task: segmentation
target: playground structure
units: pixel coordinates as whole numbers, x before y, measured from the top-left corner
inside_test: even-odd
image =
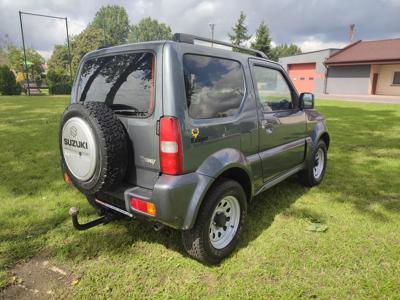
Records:
[[[31,84],[29,81],[29,75],[27,58],[26,53],[25,41],[24,32],[23,28],[22,15],[27,15],[39,17],[57,19],[61,20],[65,20],[68,51],[69,70],[70,74],[71,81],[72,79],[71,54],[68,25],[68,21],[67,17],[61,17],[48,15],[25,12],[19,11],[19,16],[21,33],[23,50],[24,58],[24,65],[26,80],[26,84],[23,85],[26,90],[28,95],[35,95],[40,94],[40,91],[36,84]]]

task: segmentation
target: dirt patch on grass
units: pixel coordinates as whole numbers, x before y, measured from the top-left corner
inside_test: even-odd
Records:
[[[71,286],[77,281],[71,272],[62,267],[53,265],[44,257],[36,257],[27,262],[17,264],[11,272],[12,275],[10,285],[0,292],[0,299],[16,299],[20,300],[27,299],[51,299],[55,298],[55,295],[59,295],[60,290]]]

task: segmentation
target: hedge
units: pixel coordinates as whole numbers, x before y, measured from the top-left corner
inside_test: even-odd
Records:
[[[0,67],[0,93],[3,95],[17,95],[21,94],[21,85],[17,84],[15,76],[8,66],[4,65]]]
[[[72,88],[70,83],[66,83],[60,82],[58,83],[54,83],[50,84],[49,89],[49,93],[53,95],[68,94],[72,93],[71,92],[71,88]]]

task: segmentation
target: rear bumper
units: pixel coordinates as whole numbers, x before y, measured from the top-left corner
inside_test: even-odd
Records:
[[[165,175],[161,175],[158,179],[152,190],[136,186],[124,188],[123,193],[108,193],[104,195],[99,195],[100,202],[96,201],[97,204],[116,210],[115,208],[124,210],[127,213],[121,212],[130,217],[140,216],[150,220],[159,222],[173,228],[186,230],[193,226],[200,204],[214,178],[194,172],[179,176]],[[133,197],[154,203],[156,207],[156,216],[151,216],[131,208],[129,200]]]

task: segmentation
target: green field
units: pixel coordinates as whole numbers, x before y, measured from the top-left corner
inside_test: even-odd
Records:
[[[364,299],[400,299],[400,106],[327,101],[317,101],[317,108],[326,116],[331,135],[331,145],[326,180],[318,188],[306,189],[297,184],[295,176],[257,197],[249,207],[249,214],[238,250],[220,265],[213,267],[204,266],[188,257],[181,246],[179,232],[168,229],[155,233],[146,223],[121,221],[82,232],[73,231],[68,214],[69,206],[80,206],[83,221],[95,216],[83,196],[63,182],[60,173],[57,139],[59,118],[68,102],[68,97],[2,97],[0,99],[0,287],[4,288],[12,282],[12,270],[17,263],[41,256],[45,257],[53,264],[73,272],[73,278],[80,278],[78,283],[55,291],[55,295],[79,299],[108,298],[161,298],[202,298],[206,297],[238,299],[300,298],[339,299],[349,298]],[[327,232],[311,232],[306,230],[313,221],[329,226]]]

